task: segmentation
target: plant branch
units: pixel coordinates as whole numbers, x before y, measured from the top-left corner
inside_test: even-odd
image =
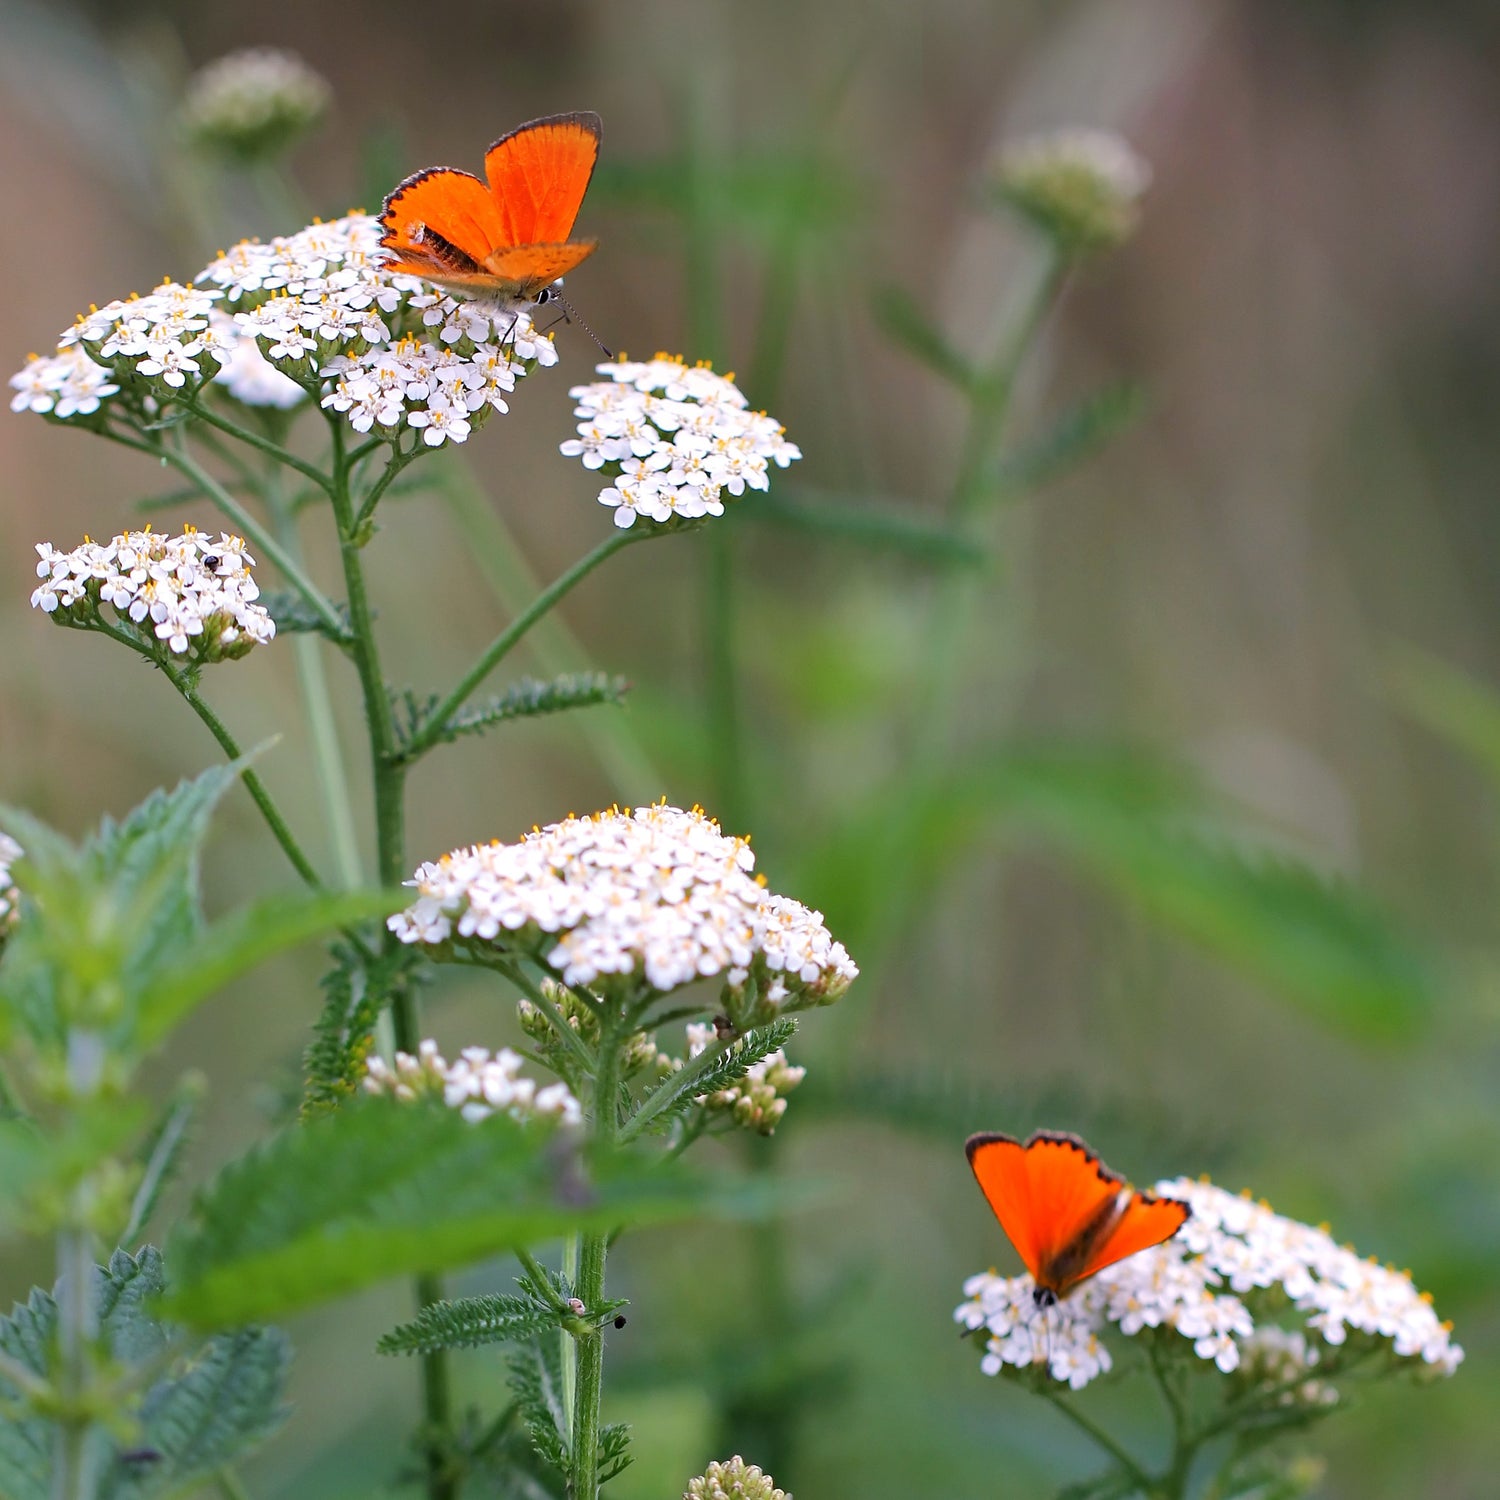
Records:
[[[651,533],[633,529],[616,532],[583,557],[533,600],[530,606],[494,639],[459,683],[431,713],[421,729],[410,739],[400,757],[405,763],[412,762],[432,747],[446,730],[452,717],[489,673],[542,617],[593,570],[623,548],[646,539]]]

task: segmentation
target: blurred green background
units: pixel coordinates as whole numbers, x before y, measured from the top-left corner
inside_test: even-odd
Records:
[[[608,1415],[636,1422],[638,1462],[611,1490],[618,1500],[675,1495],[707,1459],[741,1449],[802,1497],[1041,1496],[1093,1466],[1069,1428],[1015,1388],[982,1378],[949,1321],[964,1276],[1010,1256],[962,1161],[969,1129],[1078,1128],[1135,1180],[1207,1170],[1404,1267],[1433,1292],[1470,1356],[1452,1383],[1382,1387],[1323,1429],[1328,1497],[1491,1497],[1500,1468],[1497,1077],[1495,730],[1451,665],[1483,681],[1500,673],[1500,274],[1500,10],[1479,0],[1078,0],[1074,3],[510,3],[0,3],[0,174],[10,198],[0,336],[16,368],[88,306],[192,271],[233,234],[273,234],[377,200],[402,174],[439,161],[475,169],[489,139],[534,114],[592,107],[605,117],[604,161],[579,225],[603,243],[568,291],[611,348],[715,356],[777,414],[806,456],[788,483],[935,522],[958,457],[961,403],[885,334],[871,307],[897,287],[963,352],[988,350],[1038,274],[1037,240],[986,205],[983,182],[1007,138],[1074,122],[1120,129],[1156,170],[1138,237],[1073,280],[1026,366],[1013,417],[1022,438],[1088,391],[1128,376],[1150,393],[1137,426],[1066,480],[1004,507],[962,655],[956,761],[970,768],[920,871],[882,867],[879,827],[933,790],[904,783],[926,679],[925,620],[952,570],[910,552],[755,519],[753,495],[727,527],[745,745],[737,808],[774,886],[819,905],[871,973],[835,1011],[810,1017],[793,1055],[811,1070],[774,1143],[780,1168],[824,1184],[776,1256],[742,1226],[640,1233],[618,1256],[631,1322],[611,1343]],[[214,747],[161,683],[28,609],[30,546],[119,530],[164,478],[86,436],[15,418],[0,429],[0,793],[74,832],[213,759]],[[412,860],[631,795],[724,807],[707,728],[704,590],[724,590],[702,534],[633,550],[570,598],[564,615],[592,662],[635,682],[631,704],[448,749],[412,785]],[[1254,819],[1264,845],[1369,890],[1436,975],[1426,1007],[1383,1036],[1265,911],[1205,946],[1152,916],[1151,848],[1110,834],[1122,812],[1110,773],[1073,778],[1061,839],[1016,838],[976,791],[999,745],[1130,746],[1171,758]],[[572,427],[565,391],[598,357],[579,329],[560,329],[561,369],[538,375],[464,453],[479,486],[390,506],[369,559],[392,678],[438,686],[505,620],[493,574],[513,568],[498,517],[537,577],[549,579],[608,531],[589,476],[555,452]],[[245,1475],[257,1497],[367,1495],[390,1481],[415,1404],[415,1370],[371,1353],[408,1301],[396,1286],[296,1324],[295,1415]],[[235,46],[295,47],[335,85],[336,111],[294,161],[297,199],[263,180],[215,178],[183,155],[171,115],[189,72]],[[199,1172],[234,1154],[274,1119],[317,1004],[312,954],[207,1008],[159,1072],[198,1067],[212,1083]],[[281,736],[260,765],[312,848],[328,855],[290,658],[276,649],[211,674],[208,692],[246,744]],[[243,798],[223,816],[207,881],[217,904],[285,881],[279,855]],[[467,977],[436,990],[430,1026],[447,1047],[512,1039],[508,1000]],[[464,1400],[499,1400],[501,1355],[458,1356]],[[1149,1445],[1154,1415],[1121,1388],[1097,1403]],[[41,1256],[5,1247],[5,1295],[47,1275]],[[361,743],[353,679],[332,663],[351,758]],[[900,923],[865,889],[919,885]]]

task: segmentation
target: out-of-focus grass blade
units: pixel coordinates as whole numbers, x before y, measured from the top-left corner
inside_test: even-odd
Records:
[[[1289,858],[1264,852],[1185,775],[1161,763],[1127,753],[1043,747],[1009,749],[955,774],[935,788],[882,799],[868,812],[822,841],[803,885],[857,957],[862,939],[874,946],[893,940],[919,900],[974,843],[1005,831],[1041,840],[1142,908],[1150,917],[1290,998],[1322,1023],[1363,1040],[1391,1040],[1410,1035],[1428,1010],[1436,988],[1433,962],[1365,894]]]
[[[928,368],[962,391],[973,389],[977,376],[970,362],[949,344],[924,311],[899,287],[886,287],[877,291],[872,298],[871,309],[877,324],[892,341]]]
[[[1125,381],[1105,387],[1072,407],[1043,432],[1000,458],[992,476],[995,491],[1016,496],[1036,490],[1090,459],[1117,436],[1138,422],[1149,406],[1145,388],[1134,382]]]
[[[741,513],[751,518],[778,523],[876,548],[897,551],[920,560],[945,566],[978,567],[989,561],[987,549],[942,524],[928,523],[890,499],[872,497],[866,498],[813,489],[802,485],[777,484],[766,494],[754,496]]]
[[[1387,655],[1385,677],[1388,693],[1401,708],[1473,761],[1500,789],[1500,692],[1460,668],[1403,643]]]

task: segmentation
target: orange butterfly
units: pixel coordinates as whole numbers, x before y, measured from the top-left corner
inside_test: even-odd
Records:
[[[1000,1225],[1036,1282],[1035,1298],[1038,1306],[1051,1306],[1082,1281],[1123,1258],[1171,1239],[1188,1219],[1191,1209],[1180,1201],[1135,1191],[1075,1135],[1040,1130],[1023,1143],[1003,1134],[986,1133],[970,1136],[965,1150],[977,1180]]]
[[[545,117],[528,122],[497,139],[484,155],[488,187],[471,173],[449,168],[430,168],[409,176],[384,199],[381,246],[392,252],[388,270],[420,276],[449,290],[475,295],[537,301],[555,280],[571,271],[594,251],[597,241],[569,238],[597,160],[602,127],[598,114],[585,111]]]

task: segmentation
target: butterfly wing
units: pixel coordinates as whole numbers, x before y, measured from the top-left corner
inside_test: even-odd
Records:
[[[567,274],[594,251],[598,242],[591,240],[559,243],[529,243],[495,251],[484,263],[486,271],[503,283],[509,295],[532,298],[558,278]]]
[[[965,1147],[972,1170],[1006,1235],[1037,1282],[1060,1293],[1067,1288],[1055,1284],[1051,1269],[1092,1223],[1096,1225],[1123,1188],[1123,1180],[1103,1166],[1096,1155],[1074,1136],[1052,1132],[1037,1132],[1024,1143],[997,1133],[971,1136]]]
[[[561,244],[569,239],[598,156],[603,123],[596,113],[586,111],[545,117],[523,124],[492,143],[485,156],[485,171],[500,223],[500,235],[490,248]]]
[[[1186,1222],[1191,1211],[1188,1205],[1178,1200],[1136,1192],[1113,1228],[1093,1250],[1077,1278],[1081,1280],[1122,1259],[1172,1238]]]
[[[507,244],[501,212],[483,183],[472,174],[449,168],[432,168],[409,176],[386,197],[381,216],[384,233],[380,244],[393,254],[386,268],[452,284],[484,286],[492,283],[484,262],[499,247]]]

